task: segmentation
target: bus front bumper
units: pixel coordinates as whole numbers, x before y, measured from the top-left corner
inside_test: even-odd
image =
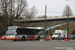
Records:
[[[6,40],[15,40],[17,38],[6,38]]]

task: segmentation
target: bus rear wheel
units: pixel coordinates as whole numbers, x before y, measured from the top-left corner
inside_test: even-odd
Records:
[[[40,40],[40,36],[38,36],[38,40]]]
[[[23,41],[25,41],[25,37],[23,35],[22,40]]]
[[[14,41],[16,41],[15,39]]]

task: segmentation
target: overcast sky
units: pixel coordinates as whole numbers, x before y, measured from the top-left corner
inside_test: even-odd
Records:
[[[38,12],[37,16],[40,16],[45,15],[45,5],[47,5],[47,16],[62,16],[62,12],[63,12],[66,5],[69,5],[71,9],[73,12],[74,15],[75,13],[74,9],[75,11],[75,4],[74,0],[69,1],[63,0],[27,0],[28,6],[30,9],[33,5],[34,6],[37,8],[37,12]]]

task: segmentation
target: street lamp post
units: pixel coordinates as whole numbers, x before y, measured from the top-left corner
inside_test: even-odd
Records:
[[[46,37],[46,12],[47,6],[45,4],[45,24],[44,29],[45,27],[44,34],[44,40]]]

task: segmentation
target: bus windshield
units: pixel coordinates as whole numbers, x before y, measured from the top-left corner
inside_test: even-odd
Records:
[[[16,30],[18,26],[10,26],[9,25],[8,30]]]
[[[14,30],[8,30],[6,33],[6,35],[14,35],[16,31]]]

